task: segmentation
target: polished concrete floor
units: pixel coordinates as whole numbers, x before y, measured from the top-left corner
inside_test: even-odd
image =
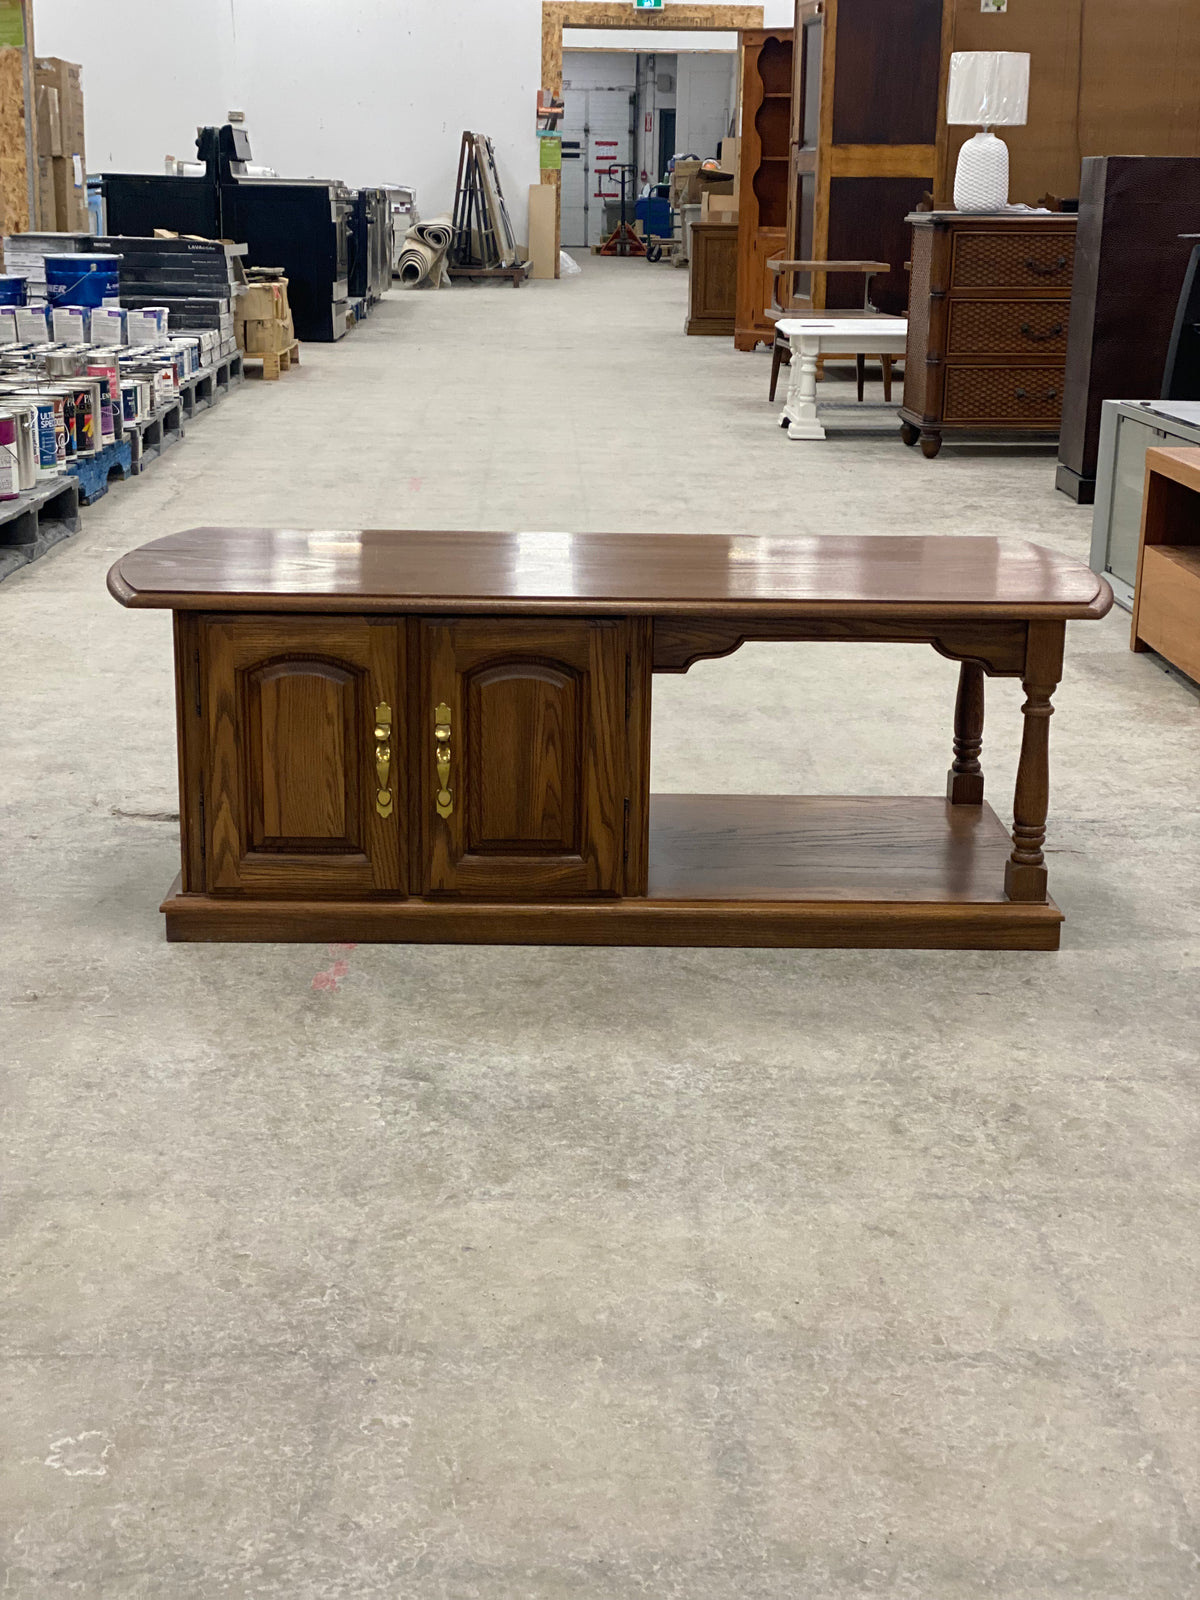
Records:
[[[106,567],[132,544],[194,523],[262,524],[1007,534],[1085,557],[1091,516],[1055,494],[1050,453],[948,449],[932,464],[887,433],[792,444],[772,423],[765,356],[682,335],[686,277],[665,266],[586,260],[584,276],[553,284],[396,294],[338,348],[305,347],[302,367],[275,385],[248,384],[139,481],[114,488],[72,542],[0,586],[4,1378],[0,1528],[4,1596],[134,1600],[626,1600],[1151,1600],[1200,1595],[1200,1105],[1200,702],[1195,689],[1127,646],[1127,614],[1073,629],[1052,735],[1051,888],[1068,916],[1061,953],[1048,954],[165,945],[156,908],[177,867],[169,618],[121,611],[104,591]],[[921,647],[757,646],[656,683],[655,784],[666,790],[938,793],[944,781],[956,668]],[[1006,812],[1019,738],[1018,685],[992,684],[985,763],[994,803]]]

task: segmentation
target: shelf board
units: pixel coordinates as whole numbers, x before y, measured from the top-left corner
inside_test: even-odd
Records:
[[[649,894],[651,900],[889,901],[1004,904],[1004,869],[1012,840],[990,807],[952,806],[942,798],[711,795],[651,795]]]

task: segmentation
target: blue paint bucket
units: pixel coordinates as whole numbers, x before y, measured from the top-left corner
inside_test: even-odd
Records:
[[[114,255],[88,254],[45,256],[47,298],[51,305],[65,305],[95,307],[108,301],[117,302],[119,295],[119,271],[121,257]]]
[[[27,303],[27,285],[26,278],[22,275],[0,275],[0,305],[23,305]]]

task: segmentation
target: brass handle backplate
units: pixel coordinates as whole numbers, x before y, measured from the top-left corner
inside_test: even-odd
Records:
[[[451,754],[451,709],[443,702],[437,705],[434,712],[435,721],[434,734],[438,788],[435,799],[438,817],[447,818],[453,813],[453,796],[450,786]]]
[[[1025,264],[1028,271],[1038,276],[1050,276],[1062,271],[1068,262],[1066,256],[1061,254],[1053,264],[1042,263],[1028,258]]]
[[[376,808],[380,816],[389,817],[393,810],[393,798],[390,784],[392,716],[391,706],[385,702],[377,705],[375,711],[374,739],[375,743],[375,764],[377,780]]]

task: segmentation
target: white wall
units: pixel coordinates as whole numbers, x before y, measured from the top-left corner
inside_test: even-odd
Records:
[[[526,188],[539,177],[533,113],[540,74],[541,0],[157,0],[34,0],[36,49],[82,63],[88,163],[91,170],[159,171],[165,154],[193,157],[196,125],[222,119],[231,107],[245,110],[255,159],[292,176],[337,176],[350,183],[414,182],[422,211],[429,214],[451,205],[461,131],[468,128],[491,134],[517,234],[526,236]],[[784,26],[791,20],[792,0],[766,0],[767,25]]]
[[[728,134],[731,109],[735,102],[733,87],[737,55],[681,54],[677,58],[676,121],[676,147],[678,151],[694,152],[703,158],[717,155],[720,141]]]

